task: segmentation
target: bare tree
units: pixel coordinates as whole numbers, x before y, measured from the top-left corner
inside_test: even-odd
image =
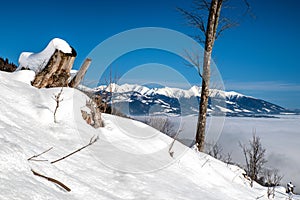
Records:
[[[150,126],[167,135],[173,137],[176,135],[176,131],[174,129],[174,124],[170,121],[168,117],[157,117],[153,116],[148,118],[147,119],[145,123]]]
[[[223,160],[227,165],[228,167],[229,164],[233,164],[232,159],[232,153],[227,153],[225,158]]]
[[[275,196],[275,187],[280,185],[280,181],[282,180],[283,176],[278,173],[280,172],[276,169],[265,169],[264,171],[264,175],[266,183],[264,184],[268,187],[267,194],[268,198],[272,197],[273,199]]]
[[[237,25],[236,23],[226,17],[221,16],[221,9],[225,0],[195,0],[193,4],[193,11],[188,11],[178,7],[178,9],[185,17],[188,21],[189,25],[195,27],[200,33],[199,35],[195,36],[200,42],[205,44],[205,48],[203,60],[203,69],[201,73],[200,68],[200,63],[199,59],[195,59],[198,61],[191,63],[198,69],[198,73],[202,79],[201,95],[199,107],[199,112],[197,125],[196,138],[196,143],[198,150],[204,152],[205,144],[205,137],[206,123],[207,109],[209,97],[209,91],[211,71],[210,69],[212,52],[215,40],[219,37],[221,33],[227,29]],[[248,8],[249,4],[244,0]],[[196,57],[199,58],[199,55]]]
[[[100,95],[102,99],[102,105],[104,114],[105,113],[115,114],[119,114],[117,110],[114,109],[114,97],[115,99],[117,94],[118,96],[115,86],[117,83],[119,79],[119,78],[116,71],[117,69],[117,67],[114,68],[115,72],[113,72],[113,68],[110,64],[109,68],[109,72],[108,77],[106,77],[104,78],[105,84],[105,88],[104,86]]]
[[[211,57],[212,52],[214,43],[217,35],[217,31],[223,0],[213,0],[209,2],[205,0],[201,0],[199,1],[194,1],[198,3],[195,6],[195,7],[202,10],[204,9],[209,10],[208,14],[208,18],[206,21],[204,17],[194,13],[186,11],[182,9],[179,9],[180,12],[183,13],[188,20],[190,24],[196,27],[203,33],[205,33],[205,49],[203,61],[203,70],[202,74],[198,65],[198,72],[202,79],[201,96],[199,107],[199,112],[197,125],[196,138],[196,144],[199,151],[204,151],[205,141],[205,136],[206,120],[207,110],[209,95],[210,71]]]
[[[61,101],[63,101],[63,99],[61,99],[61,95],[63,91],[63,87],[62,87],[59,93],[55,95],[53,96],[55,97],[51,97],[56,101],[56,106],[54,112],[54,122],[57,123],[56,116],[57,111],[59,107]]]
[[[247,174],[251,179],[251,187],[253,187],[253,181],[257,181],[258,180],[258,176],[262,171],[263,165],[267,162],[265,158],[265,154],[266,150],[262,145],[259,137],[254,134],[256,133],[254,133],[252,138],[253,139],[249,141],[249,146],[244,145],[240,143],[240,147],[242,148],[246,164],[246,169],[245,169]]]
[[[215,143],[214,145],[211,144],[207,144],[207,146],[209,146],[207,153],[211,156],[212,156],[217,159],[220,160],[224,157],[223,156],[222,153],[223,149],[219,143]]]

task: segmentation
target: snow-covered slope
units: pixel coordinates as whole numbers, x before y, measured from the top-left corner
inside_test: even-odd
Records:
[[[72,49],[67,42],[63,40],[58,38],[53,38],[49,43],[45,49],[38,53],[26,52],[21,53],[19,59],[19,66],[17,70],[24,68],[28,68],[36,72],[38,72],[42,70],[47,64],[50,58],[56,50],[60,50],[64,53],[69,53],[71,54],[73,50]]]
[[[257,198],[266,199],[266,189],[256,184],[254,188],[250,188],[249,183],[242,175],[242,170],[234,166],[229,166],[205,154],[195,152],[176,142],[174,148],[174,158],[171,158],[167,150],[173,139],[139,122],[108,115],[103,115],[105,126],[104,128],[95,129],[88,125],[81,119],[80,109],[84,108],[87,97],[83,94],[70,88],[64,88],[62,95],[63,99],[57,113],[57,123],[53,123],[53,111],[55,107],[55,102],[51,97],[61,89],[37,89],[29,85],[35,72],[25,70],[14,73],[8,73],[0,72],[0,87],[1,93],[0,106],[0,200],[22,200],[26,199],[47,200],[51,199],[82,200],[106,199],[115,200],[164,200],[168,199],[177,200],[197,200],[201,199],[210,200],[252,200]],[[95,135],[99,136],[99,140],[91,146],[59,162],[52,164],[50,162],[68,154],[88,143],[90,138]],[[41,177],[33,175],[31,169],[37,172],[60,181],[70,188],[72,192],[67,192],[53,183]],[[37,158],[44,161],[28,161],[27,159],[44,151],[53,146],[51,150]],[[287,199],[283,188],[279,187],[276,192],[275,199]],[[300,199],[296,195],[293,199]]]
[[[187,90],[176,88],[171,88],[167,87],[163,88],[150,88],[143,86],[126,84],[120,85],[112,84],[112,87],[101,86],[95,89],[95,93],[100,93],[114,91],[113,98],[114,106],[121,111],[130,115],[135,115],[148,114],[150,110],[156,114],[166,114],[184,115],[197,114],[198,110],[199,101],[201,93],[201,88],[197,86],[193,86]],[[279,106],[263,100],[241,94],[236,92],[230,91],[229,92],[217,90],[211,90],[208,108],[208,113],[212,115],[242,116],[264,116],[268,114],[273,114],[290,113],[292,112]]]

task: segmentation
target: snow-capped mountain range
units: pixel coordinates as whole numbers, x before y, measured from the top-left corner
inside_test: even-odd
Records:
[[[122,112],[130,115],[159,114],[184,115],[197,114],[198,110],[199,101],[201,93],[201,87],[193,86],[189,89],[185,90],[184,89],[164,87],[165,88],[149,88],[145,86],[129,84],[118,85],[116,84],[112,84],[108,86],[100,86],[94,89],[94,93],[107,95],[113,102],[113,106]],[[288,113],[293,113],[293,112],[282,107],[263,100],[231,91],[229,92],[217,90],[211,90],[208,109],[209,115],[243,116],[251,116],[255,117]]]

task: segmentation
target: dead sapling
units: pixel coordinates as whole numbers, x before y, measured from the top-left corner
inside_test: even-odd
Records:
[[[53,164],[66,158],[82,150],[83,149],[84,149],[89,146],[95,143],[99,138],[99,136],[95,137],[94,135],[90,140],[88,144],[78,149],[63,157],[51,162],[51,164]]]
[[[54,122],[57,123],[56,114],[59,107],[61,101],[62,103],[63,99],[61,99],[61,95],[63,91],[63,87],[62,87],[59,93],[54,95],[52,98],[55,100],[56,104],[56,106],[54,112]]]

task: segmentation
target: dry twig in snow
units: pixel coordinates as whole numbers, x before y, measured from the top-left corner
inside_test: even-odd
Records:
[[[97,135],[97,137],[93,136],[90,140],[90,142],[86,145],[80,148],[75,151],[74,151],[71,153],[61,158],[51,162],[51,164],[53,164],[66,158],[76,153],[89,146],[95,143],[99,138]]]

